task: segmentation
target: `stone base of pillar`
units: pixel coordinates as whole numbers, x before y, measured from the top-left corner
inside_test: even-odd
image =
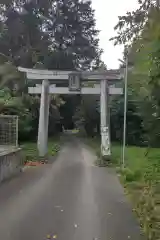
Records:
[[[102,156],[110,157],[111,155],[110,143],[109,134],[109,129],[106,127],[102,127],[101,130],[101,152]]]

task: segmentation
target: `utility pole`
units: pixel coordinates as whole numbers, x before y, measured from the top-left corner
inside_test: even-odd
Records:
[[[127,123],[126,125],[127,121],[127,96],[128,80],[128,50],[126,53],[125,59],[126,57],[125,62],[125,78],[124,93],[125,91],[124,96],[124,116],[123,131],[123,143],[122,158],[122,166],[124,169],[125,165],[125,156],[126,140],[126,127]]]
[[[125,157],[126,141],[126,135],[127,119],[127,100],[128,84],[128,75],[129,65],[128,61],[129,63],[128,57],[129,53],[128,49],[125,49],[125,61],[119,59],[119,60],[123,65],[124,63],[125,68],[124,81],[124,114],[123,131],[123,139],[122,156],[122,166],[124,169],[125,165]]]

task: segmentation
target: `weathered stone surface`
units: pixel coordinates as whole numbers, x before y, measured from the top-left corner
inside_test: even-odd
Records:
[[[22,153],[20,148],[16,149],[6,149],[2,152],[0,152],[0,182],[1,182],[12,177],[17,174],[21,172],[22,167],[23,163],[23,158]]]

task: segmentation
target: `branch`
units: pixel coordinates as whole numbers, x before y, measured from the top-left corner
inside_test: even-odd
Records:
[[[153,0],[144,0],[142,3],[142,0],[139,0],[139,7],[136,11],[128,12],[123,16],[119,16],[119,21],[115,27],[114,28],[115,31],[119,31],[118,32],[117,36],[111,38],[110,41],[114,41],[114,45],[121,44],[125,44],[129,42],[131,42],[138,37],[147,21],[150,10],[153,7],[155,7],[155,2],[154,4]]]

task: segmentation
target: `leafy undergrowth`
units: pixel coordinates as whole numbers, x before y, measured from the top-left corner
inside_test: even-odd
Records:
[[[116,166],[118,174],[123,185],[133,205],[133,209],[137,214],[143,231],[147,237],[148,240],[160,240],[160,149],[154,149],[152,148],[147,156],[145,156],[146,150],[145,148],[135,147],[130,146],[126,148],[125,168],[122,169],[120,166],[121,155],[122,149],[119,145],[113,143],[112,150],[112,157],[111,159],[112,165]],[[90,146],[94,148],[97,154],[99,160],[100,154],[100,143],[97,139],[93,139],[88,141]]]
[[[60,141],[57,137],[57,139],[49,139],[48,146],[48,156],[47,155],[45,158],[41,158],[38,156],[37,143],[35,142],[28,142],[24,143],[21,147],[22,147],[23,154],[25,159],[25,164],[33,162],[33,164],[29,164],[34,166],[36,164],[34,164],[36,161],[38,166],[38,162],[43,162],[41,163],[47,162],[48,157],[49,156],[55,156],[60,149]]]

